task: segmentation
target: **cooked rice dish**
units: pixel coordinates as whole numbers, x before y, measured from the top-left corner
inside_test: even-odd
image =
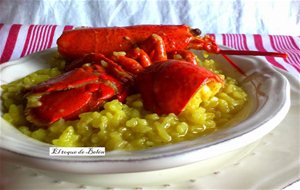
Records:
[[[56,67],[38,71],[16,81],[1,86],[3,91],[1,96],[2,100],[3,113],[2,117],[26,135],[43,142],[52,144],[56,146],[73,147],[105,147],[107,151],[116,150],[138,150],[195,139],[213,132],[225,126],[243,107],[247,101],[247,94],[239,85],[235,79],[223,75],[221,71],[217,69],[214,60],[206,58],[200,61],[200,65],[218,74],[225,79],[225,85],[219,90],[218,84],[210,83],[203,86],[190,101],[181,114],[176,115],[172,113],[167,115],[160,115],[146,111],[143,107],[143,103],[139,94],[132,95],[127,98],[126,103],[122,103],[117,100],[113,100],[104,104],[104,109],[93,112],[88,112],[81,114],[77,120],[67,121],[61,119],[47,127],[40,127],[34,126],[27,121],[24,111],[24,99],[22,94],[22,90],[36,84],[58,75],[62,72]],[[35,104],[34,97],[28,102]]]

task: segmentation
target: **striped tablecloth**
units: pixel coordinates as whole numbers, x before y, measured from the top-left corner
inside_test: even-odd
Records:
[[[2,63],[28,55],[32,53],[56,46],[56,40],[64,30],[72,29],[74,26],[44,25],[30,25],[8,24],[0,24],[0,63]],[[288,53],[288,58],[263,57],[263,59],[277,67],[285,70],[299,79],[300,67],[300,36],[267,35],[251,34],[212,34],[219,45],[224,45],[239,50],[248,50],[271,51],[275,51]]]

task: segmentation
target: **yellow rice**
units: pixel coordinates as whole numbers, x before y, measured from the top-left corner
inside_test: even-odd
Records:
[[[229,77],[225,77],[220,71],[216,69],[214,61],[210,59],[205,59],[201,61],[201,65],[221,75],[225,78],[225,85],[219,91],[214,83],[204,85],[189,103],[183,112],[177,116],[175,114],[159,115],[144,110],[142,101],[139,94],[132,95],[127,98],[126,105],[117,100],[113,100],[105,104],[103,109],[98,111],[83,113],[78,120],[70,121],[59,120],[47,128],[41,128],[34,126],[27,121],[24,112],[24,102],[23,98],[20,94],[21,90],[25,88],[41,82],[60,74],[59,69],[55,68],[41,70],[23,78],[6,85],[2,85],[3,92],[1,96],[3,104],[3,109],[4,113],[2,117],[17,128],[26,135],[41,141],[59,146],[75,147],[82,146],[98,146],[105,147],[107,151],[112,150],[137,150],[194,139],[213,132],[221,128],[237,114],[245,104],[247,100],[247,95],[243,89],[238,85],[236,80]],[[35,104],[34,100],[28,100]]]

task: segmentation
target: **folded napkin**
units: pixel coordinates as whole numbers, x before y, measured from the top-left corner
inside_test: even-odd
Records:
[[[38,25],[0,24],[0,63],[2,63],[28,55],[32,53],[56,46],[56,41],[64,30],[68,30],[73,28],[73,26],[47,25]],[[300,67],[300,36],[269,35],[263,35],[255,34],[251,35],[247,34],[209,34],[214,36],[218,44],[233,48],[239,50],[248,50],[271,51],[284,52],[288,54],[288,58],[263,57],[266,61],[279,68],[285,70],[299,79]]]

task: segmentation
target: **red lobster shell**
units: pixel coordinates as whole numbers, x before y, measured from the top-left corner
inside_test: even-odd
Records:
[[[191,98],[204,83],[211,81],[223,83],[219,76],[197,65],[196,56],[188,49],[204,50],[211,53],[242,54],[255,54],[251,51],[243,52],[220,50],[211,36],[200,36],[200,31],[184,25],[139,25],[137,26],[102,28],[89,28],[66,31],[61,35],[57,42],[58,46],[58,51],[67,61],[66,68],[67,72],[55,78],[32,87],[27,91],[26,96],[38,96],[39,104],[33,107],[28,105],[26,110],[29,120],[37,125],[46,126],[60,119],[75,119],[81,113],[100,109],[105,102],[115,98],[124,101],[128,94],[137,92],[141,94],[145,108],[159,114],[173,113],[178,114],[182,111]],[[274,56],[284,56],[276,52]]]

